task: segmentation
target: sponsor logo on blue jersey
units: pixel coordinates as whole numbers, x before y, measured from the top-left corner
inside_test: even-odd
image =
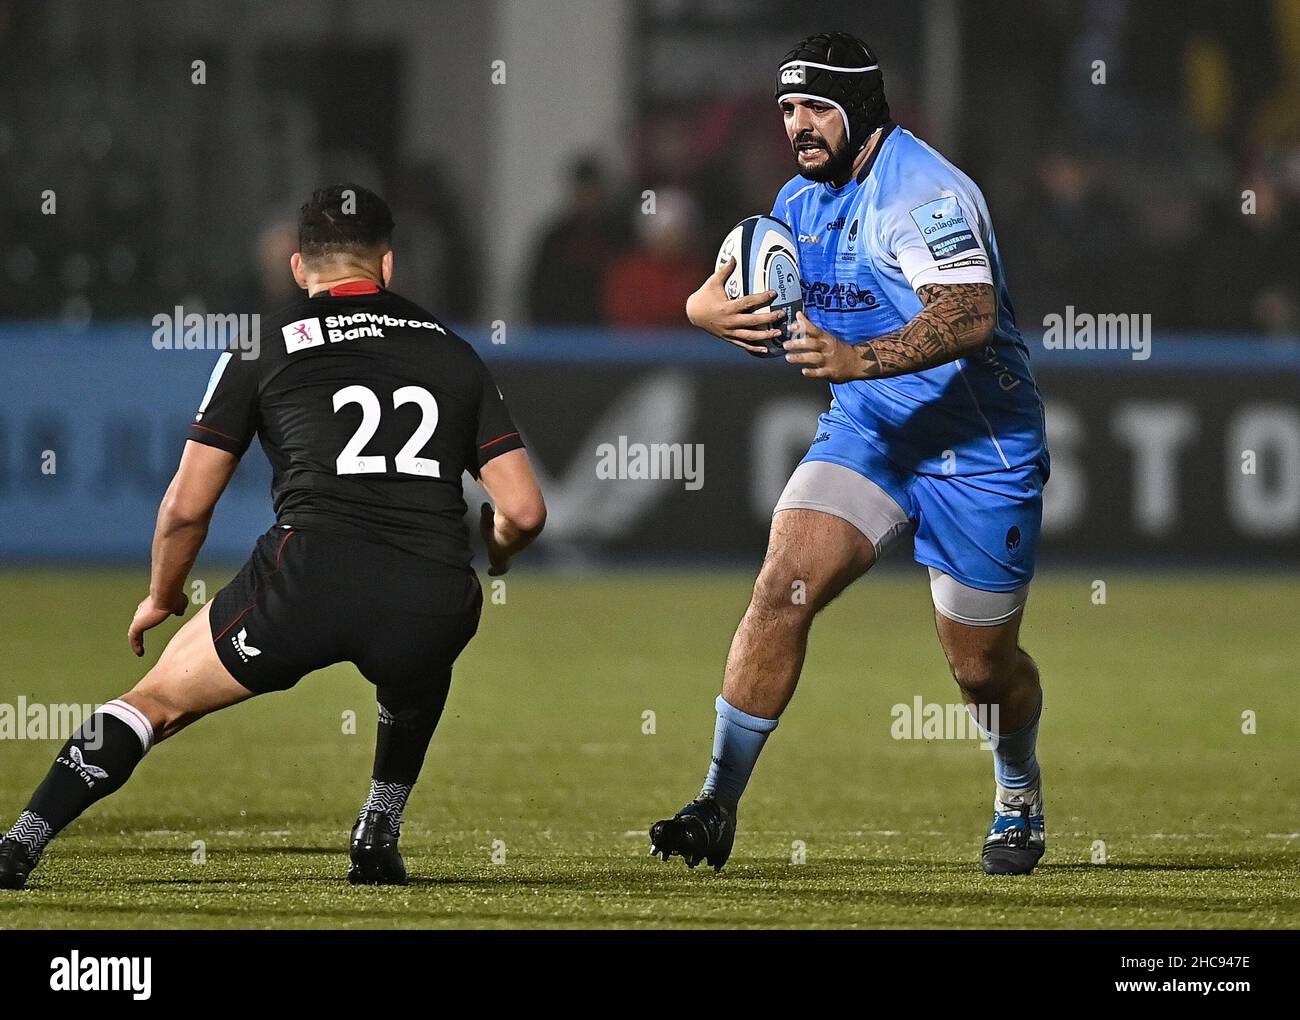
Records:
[[[910,215],[920,231],[935,261],[944,260],[965,251],[979,248],[979,244],[956,198],[950,196],[935,200],[912,209]]]
[[[806,306],[834,312],[850,312],[871,311],[878,307],[879,301],[875,293],[852,282],[842,282],[830,283],[815,280],[805,282],[803,298]]]

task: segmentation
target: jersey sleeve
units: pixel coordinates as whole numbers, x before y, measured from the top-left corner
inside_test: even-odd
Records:
[[[514,424],[502,395],[486,365],[480,361],[481,379],[481,394],[479,402],[476,441],[476,460],[472,471],[476,478],[483,466],[492,459],[512,450],[524,448],[524,444],[519,432]]]
[[[257,378],[252,360],[243,359],[228,351],[221,354],[211,374],[205,394],[188,430],[187,439],[230,452],[238,457],[243,455],[257,431]]]
[[[993,284],[990,262],[981,234],[981,228],[968,199],[960,197],[959,192],[942,180],[932,178],[925,182],[918,181],[879,212],[880,242],[885,252],[896,261],[913,290],[929,284]]]

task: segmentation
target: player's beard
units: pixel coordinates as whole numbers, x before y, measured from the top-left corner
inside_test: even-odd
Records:
[[[833,183],[847,180],[851,172],[853,161],[853,155],[849,150],[847,141],[842,142],[835,150],[830,149],[823,140],[818,139],[828,154],[824,163],[814,168],[805,168],[798,160],[798,149],[795,149],[796,160],[800,175],[811,181]],[[805,138],[796,141],[796,146],[810,139]]]

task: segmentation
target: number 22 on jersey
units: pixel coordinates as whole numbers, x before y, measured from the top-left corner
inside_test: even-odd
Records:
[[[387,473],[387,457],[380,455],[365,455],[361,452],[378,431],[383,407],[374,390],[362,385],[348,385],[333,395],[333,408],[336,413],[347,404],[357,403],[362,409],[362,422],[337,458],[336,466],[338,475]],[[433,478],[440,477],[440,465],[436,459],[417,457],[416,453],[426,445],[436,430],[439,416],[437,401],[431,393],[422,387],[412,385],[399,388],[393,394],[393,408],[409,403],[416,403],[422,411],[421,423],[395,458],[395,470],[400,473]]]

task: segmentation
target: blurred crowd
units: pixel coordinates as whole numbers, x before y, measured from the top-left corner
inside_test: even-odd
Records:
[[[898,41],[921,22],[917,10],[890,9],[899,24],[885,80],[896,120],[938,146],[976,180],[988,198],[1019,322],[1028,333],[1067,305],[1090,312],[1150,313],[1158,331],[1300,335],[1300,282],[1291,251],[1300,235],[1300,0],[1185,0],[1172,20],[1163,5],[1114,0],[1033,3],[1003,17],[980,17],[974,0],[963,11],[960,101],[943,124],[922,99],[926,46]],[[40,116],[41,56],[10,39],[13,99],[0,110],[0,318],[58,318],[70,324],[151,314],[175,301],[198,307],[271,307],[294,296],[284,257],[294,246],[295,194],[321,175],[350,177],[356,162],[284,164],[303,147],[276,121],[260,144],[276,175],[251,167],[194,181],[186,166],[222,164],[228,110],[186,104],[186,139],[159,134],[164,120],[117,113],[89,70],[62,81],[61,108],[76,120]],[[633,82],[636,101],[629,129],[597,151],[575,152],[563,175],[562,200],[548,212],[511,287],[536,325],[684,326],[684,300],[709,273],[721,237],[745,216],[767,211],[794,167],[777,107],[766,87],[716,88],[691,95],[665,94],[652,76]],[[472,225],[475,212],[445,165],[402,155],[396,105],[383,102],[367,115],[395,144],[351,145],[350,160],[361,150],[391,153],[387,165],[365,164],[356,178],[387,193],[402,231],[401,288],[456,322],[490,319],[485,281],[491,245]],[[248,180],[283,182],[282,193],[257,195],[253,205],[262,231],[249,243],[246,218],[226,212]],[[35,197],[56,189],[59,215],[49,217]],[[1096,60],[1106,63],[1107,82],[1094,82]],[[351,87],[365,89],[369,69]]]
[[[1183,0],[1172,19],[1168,5],[1111,0],[1086,0],[1077,4],[1035,4],[1028,17],[1006,22],[972,20],[968,51],[981,54],[1000,74],[973,76],[968,108],[988,111],[961,138],[962,163],[988,195],[1022,329],[1040,326],[1044,315],[1070,304],[1083,311],[1151,313],[1156,330],[1296,336],[1300,331],[1300,279],[1287,254],[1300,232],[1300,4],[1294,0],[1239,0],[1230,6],[1207,0]]]
[[[719,243],[732,226],[746,216],[770,211],[775,194],[791,174],[791,158],[775,101],[761,97],[740,97],[643,112],[627,141],[637,180],[619,179],[594,153],[577,156],[568,170],[565,203],[540,233],[531,258],[527,288],[529,317],[537,324],[608,325],[630,327],[683,327],[685,300],[711,272]]]
[[[993,214],[1022,328],[1035,329],[1045,316],[1071,303],[1078,311],[1151,313],[1158,330],[1293,336],[1300,332],[1300,275],[1287,254],[1300,235],[1300,146],[1287,152],[1260,154],[1237,169],[1231,188],[1146,195],[1139,202],[1107,186],[1104,169],[1086,155],[1062,147],[1049,150],[1034,164],[1021,201]]]
[[[1072,304],[1078,311],[1151,313],[1160,330],[1293,336],[1300,332],[1300,278],[1292,254],[1300,236],[1300,147],[1259,153],[1238,169],[1230,192],[1168,192],[1134,202],[1107,186],[1104,167],[1088,154],[1054,145],[1028,167],[1018,200],[993,205],[994,224],[1022,329],[1032,330],[1048,315]],[[641,191],[614,185],[594,157],[576,159],[570,172],[566,202],[537,238],[527,283],[530,320],[547,325],[682,326],[685,300],[710,272],[716,246],[732,224],[745,216],[768,211],[787,169],[760,164],[728,167]]]
[[[1300,278],[1290,253],[1300,237],[1300,0],[1183,0],[1172,19],[1167,5],[1110,0],[1008,4],[963,3],[961,95],[954,124],[936,125],[918,95],[927,47],[886,54],[886,86],[895,120],[943,150],[979,184],[988,199],[1019,323],[1029,333],[1067,305],[1093,313],[1150,313],[1158,331],[1290,336],[1300,335]],[[657,98],[650,87],[625,151],[604,153],[610,164],[635,167],[618,180],[591,155],[576,159],[569,176],[568,199],[536,241],[529,284],[531,316],[538,323],[682,325],[684,299],[707,275],[721,237],[742,217],[767,212],[778,189],[795,171],[771,92]],[[654,214],[642,202],[647,187],[659,197]]]
[[[1300,130],[1291,141],[1198,138],[1177,167],[1163,147],[1142,151],[1140,138],[1116,139],[1082,124],[1078,139],[1048,141],[1014,160],[1001,153],[983,160],[976,145],[970,159],[955,158],[986,192],[1020,327],[1028,333],[1040,329],[1044,316],[1073,305],[1080,312],[1150,313],[1159,331],[1300,335],[1300,278],[1292,254],[1300,238]],[[776,192],[795,171],[774,102],[756,100],[752,103],[729,100],[646,113],[635,148],[638,179],[660,182],[647,190],[612,178],[593,155],[577,158],[569,172],[566,202],[536,240],[528,284],[529,312],[535,323],[634,326],[683,325],[685,300],[710,272],[717,246],[730,227],[746,216],[770,211]],[[925,115],[895,105],[895,119],[926,138]],[[649,212],[644,197],[652,193],[657,201]],[[1018,134],[1023,130],[1007,122],[1001,129]]]

